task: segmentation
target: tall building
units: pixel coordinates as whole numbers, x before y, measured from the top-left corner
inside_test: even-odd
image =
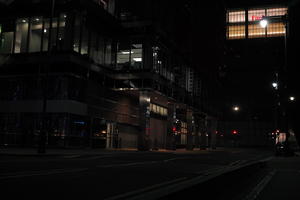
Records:
[[[235,129],[239,129],[241,144],[251,146],[255,145],[260,146],[264,146],[270,144],[271,136],[283,122],[286,117],[280,116],[286,113],[284,110],[288,108],[291,102],[288,102],[288,96],[292,94],[294,90],[288,82],[294,79],[287,74],[293,68],[289,61],[289,57],[292,43],[291,37],[291,33],[295,31],[295,27],[289,26],[290,22],[295,19],[290,8],[293,8],[293,1],[256,1],[240,2],[232,0],[225,1],[225,9],[226,45],[224,64],[227,74],[224,83],[226,85],[228,97],[227,96],[228,108],[237,105],[241,106],[240,112],[232,112],[228,111],[226,119],[223,124],[223,128],[228,134]],[[278,90],[278,88],[271,86],[274,81],[278,83],[282,89]],[[278,95],[279,91],[285,91],[279,98],[286,98],[278,100]],[[266,19],[269,23],[262,26],[263,19]],[[293,129],[292,125],[288,124],[289,129]],[[281,105],[277,104],[280,100]]]
[[[172,2],[172,10],[169,3],[152,0],[143,1],[107,0],[34,0],[26,1],[16,0],[3,2],[0,20],[0,69],[1,73],[0,133],[0,144],[32,146],[44,141],[48,146],[117,148],[122,147],[136,148],[143,150],[166,148],[186,147],[190,149],[201,143],[201,135],[206,139],[217,127],[210,122],[217,120],[218,114],[211,104],[211,96],[206,93],[212,89],[210,83],[204,79],[206,75],[198,69],[190,55],[193,44],[191,32],[182,30],[192,27],[195,11],[190,10],[192,1]]]

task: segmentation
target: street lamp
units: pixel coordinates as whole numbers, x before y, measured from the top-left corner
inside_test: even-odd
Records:
[[[278,83],[277,82],[273,82],[272,84],[273,88],[277,90],[278,88]]]
[[[240,110],[239,106],[235,106],[234,105],[233,110],[237,112],[238,111]]]
[[[287,49],[288,27],[288,20],[287,15],[283,15],[285,16],[276,17],[272,16],[264,17],[259,21],[259,23],[262,28],[266,28],[268,25],[272,20],[276,21],[280,21],[284,23],[284,55],[284,65],[280,65],[278,72],[276,74],[276,78],[277,78],[276,82],[273,82],[272,85],[275,89],[278,103],[277,101],[277,129],[279,129],[281,133],[287,134],[288,132],[287,113],[286,115],[287,110],[286,106],[287,100],[287,84],[286,75],[288,62],[287,61]],[[296,97],[289,97],[290,101],[294,101]],[[286,141],[286,143],[288,138],[287,136]]]
[[[289,99],[291,101],[295,101],[295,97],[294,96],[290,96]]]
[[[261,27],[264,28],[266,28],[268,25],[268,20],[264,18],[261,20],[260,19],[260,23],[259,21]]]

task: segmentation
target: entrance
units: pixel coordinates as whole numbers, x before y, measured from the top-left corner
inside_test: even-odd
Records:
[[[107,122],[106,125],[107,125],[107,129],[106,132],[107,130],[106,144],[106,148],[118,148],[120,146],[119,143],[119,136],[117,127],[115,122]]]

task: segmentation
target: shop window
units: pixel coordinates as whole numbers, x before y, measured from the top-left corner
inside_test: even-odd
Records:
[[[50,21],[49,19],[45,19],[44,21],[43,34],[43,38],[42,47],[43,45],[42,51],[48,51],[49,41],[49,33],[50,25]]]
[[[11,53],[13,48],[13,40],[14,34],[11,30],[11,32],[5,32],[3,31],[0,35],[1,35],[0,40],[1,38],[0,47],[0,53],[7,54]]]
[[[267,16],[282,16],[287,14],[287,8],[269,8],[271,9],[267,9]]]
[[[267,27],[267,36],[270,37],[282,36],[285,35],[285,26],[283,22],[277,22],[275,23],[270,23]]]
[[[245,11],[231,11],[229,12],[228,13],[228,17],[227,22],[232,23],[245,22]]]
[[[30,21],[26,18],[22,18],[24,19],[18,19],[16,22],[16,29],[15,44],[15,48],[14,52],[17,53],[22,53],[27,52],[27,48],[28,30],[29,23],[27,22]]]
[[[227,28],[227,38],[230,39],[241,39],[245,38],[245,25],[229,25]]]
[[[81,19],[79,15],[76,15],[74,26],[74,34],[73,49],[74,51],[79,53],[80,49],[80,44],[81,28]]]
[[[266,15],[266,13],[265,9],[260,9],[256,10],[249,10],[248,13],[248,21],[250,22],[254,21],[258,21],[262,19],[262,17]]]
[[[31,19],[30,38],[29,52],[37,52],[41,51],[41,46],[43,31],[43,19],[40,17],[35,17]]]
[[[82,33],[81,44],[80,53],[83,55],[88,55],[88,47],[89,43],[88,45],[89,39],[89,32],[87,28],[88,27],[83,26]]]
[[[248,37],[251,38],[264,37],[266,33],[266,29],[261,27],[259,24],[250,24],[248,27]]]

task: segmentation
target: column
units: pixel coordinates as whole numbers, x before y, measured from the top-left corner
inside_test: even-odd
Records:
[[[151,145],[150,136],[150,96],[148,91],[140,91],[139,98],[139,118],[140,116],[139,122],[140,128],[140,132],[138,136],[138,150],[143,151],[147,151],[149,150]]]

